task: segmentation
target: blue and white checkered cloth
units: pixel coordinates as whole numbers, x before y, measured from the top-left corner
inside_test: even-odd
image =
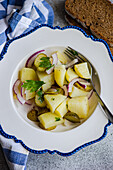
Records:
[[[40,24],[46,24],[53,25],[54,15],[53,11],[51,7],[46,1],[42,0],[0,0],[0,54],[5,44],[8,40],[18,36],[29,31],[35,27]]]
[[[18,36],[29,31],[35,27],[41,24],[46,24],[53,25],[54,18],[54,14],[52,9],[51,7],[46,1],[42,0],[0,0],[0,54],[5,44],[8,40]],[[3,149],[4,154],[7,162],[11,170],[23,170],[25,169],[28,155],[29,152],[25,149],[23,147],[20,143],[15,143],[12,139],[8,139],[4,137],[0,134],[0,143]]]

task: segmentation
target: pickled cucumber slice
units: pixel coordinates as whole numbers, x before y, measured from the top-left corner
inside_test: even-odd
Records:
[[[38,107],[38,113],[37,113],[39,117],[42,113],[43,114],[49,112],[49,109],[47,107],[43,107],[42,109],[42,107]]]
[[[43,53],[39,53],[41,54],[38,54],[34,62],[34,64],[36,67],[38,71],[45,71],[47,69],[43,67],[39,67],[39,66],[42,61],[43,60],[39,60],[43,57],[47,57],[47,55]]]
[[[30,110],[32,111],[28,112],[27,116],[29,120],[30,119],[32,121],[36,121],[34,122],[38,121],[37,114],[39,113],[35,110]]]
[[[67,112],[69,113],[65,113],[67,114],[63,117],[66,119],[74,123],[80,123],[80,119],[78,115],[77,114],[72,112]]]
[[[41,107],[45,107],[46,105],[45,101],[43,100],[42,102],[39,98],[39,95],[37,93],[35,96],[35,102],[37,106]]]
[[[48,89],[45,93],[46,94],[54,94],[52,95],[57,94],[64,94],[64,90],[61,88],[50,88],[52,89]]]

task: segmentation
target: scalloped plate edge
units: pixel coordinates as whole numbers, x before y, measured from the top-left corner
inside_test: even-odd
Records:
[[[47,153],[52,154],[57,153],[58,155],[65,156],[70,156],[74,154],[84,148],[88,146],[98,142],[105,138],[107,134],[108,127],[112,124],[109,120],[108,123],[105,125],[103,134],[102,135],[102,136],[97,139],[84,144],[76,148],[72,151],[67,153],[63,153],[59,151],[55,150],[52,151],[47,149],[41,150],[37,151],[39,150],[34,150],[25,145],[22,141],[23,140],[19,140],[14,136],[7,134],[3,129],[1,125],[0,126],[0,134],[9,139],[15,139],[13,140],[17,143],[20,143],[24,148],[33,153],[38,154],[43,154],[49,152]],[[58,26],[54,27],[46,24],[41,24],[43,25],[40,25],[36,27],[27,33],[14,38],[13,39],[8,41],[4,47],[0,55],[0,62],[4,57],[4,56],[7,52],[9,45],[15,40],[19,39],[28,35],[40,28],[43,27],[48,27],[52,29],[57,29],[62,30],[71,28],[76,29],[82,32],[85,36],[85,37],[89,38],[94,41],[102,42],[104,44],[108,51],[110,57],[113,63],[113,57],[110,50],[108,45],[104,40],[100,39],[96,39],[91,35],[88,36],[85,31],[80,28],[76,26],[68,26],[61,28]]]

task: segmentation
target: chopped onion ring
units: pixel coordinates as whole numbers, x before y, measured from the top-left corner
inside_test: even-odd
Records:
[[[54,65],[54,66],[47,70],[46,71],[47,74],[53,73],[51,72],[53,71],[55,66],[58,62],[58,60],[57,53],[53,53],[52,56],[53,62],[52,60],[52,65]]]
[[[81,81],[76,82],[83,88],[86,89],[87,85],[90,85],[89,81],[88,83],[87,80],[83,80]],[[82,82],[84,83],[86,84],[82,84]]]
[[[22,96],[25,101],[25,104],[29,105],[33,105],[32,104],[34,100],[32,99],[26,100],[25,93],[26,95],[26,89],[25,91],[24,87],[21,86],[21,93],[21,98]],[[20,84],[22,85],[24,83]]]
[[[19,91],[18,87],[21,82],[19,79],[17,79],[14,84],[13,86],[13,90],[16,95],[20,92]]]
[[[88,97],[88,101],[90,99],[93,94],[93,89],[89,92]]]
[[[78,59],[75,59],[73,60],[69,63],[66,65],[65,64],[65,68],[67,68],[71,67],[78,62]]]
[[[65,85],[61,88],[64,90],[65,94],[65,96],[68,96],[68,91],[66,85]]]
[[[41,50],[34,53],[34,54],[30,56],[26,62],[25,67],[32,67],[34,61],[37,56],[37,54],[38,54],[45,51],[46,50]]]
[[[72,90],[72,88],[73,84],[79,81],[83,81],[83,79],[79,78],[74,78],[68,85],[68,92],[71,92]]]
[[[68,92],[71,92],[72,90],[72,88],[73,84],[77,82],[79,85],[85,89],[86,87],[87,86],[81,83],[87,83],[87,85],[91,85],[89,84],[91,83],[87,82],[88,81],[81,78],[75,78],[72,80],[71,81],[68,85]]]
[[[13,86],[13,90],[16,95],[18,100],[21,104],[25,104],[25,101],[23,97],[22,97],[20,92],[18,88],[21,82],[19,79],[17,79]]]
[[[18,101],[22,104],[25,104],[25,100],[24,99],[21,95],[22,94],[18,93],[17,96]]]
[[[25,88],[23,86],[22,88],[23,82],[21,85],[21,95],[25,100]]]

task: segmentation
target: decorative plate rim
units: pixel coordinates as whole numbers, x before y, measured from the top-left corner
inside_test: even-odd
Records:
[[[76,148],[72,151],[67,153],[64,153],[57,150],[50,150],[46,149],[42,150],[35,150],[30,148],[24,144],[22,140],[19,140],[14,136],[7,134],[3,129],[1,124],[0,127],[0,134],[9,139],[15,139],[13,140],[17,143],[20,143],[25,149],[33,153],[38,154],[43,154],[49,152],[47,153],[52,154],[57,153],[58,155],[65,156],[70,156],[74,154],[84,148],[88,146],[98,142],[105,138],[107,134],[108,127],[112,124],[109,120],[108,123],[104,126],[104,130],[103,134],[99,138],[84,144]],[[105,41],[101,39],[97,39],[95,38],[91,35],[87,35],[85,31],[80,28],[76,26],[68,26],[62,27],[62,28],[58,26],[54,27],[46,24],[41,24],[43,25],[40,25],[36,27],[27,33],[23,34],[8,41],[5,45],[0,55],[0,62],[4,57],[4,56],[7,52],[9,45],[15,40],[19,39],[28,35],[40,28],[43,27],[48,27],[55,30],[56,29],[62,30],[69,29],[71,28],[76,29],[80,31],[84,34],[86,38],[89,38],[94,41],[102,42],[105,46],[106,47],[111,60],[113,63],[113,57],[111,53],[110,49],[108,45]]]

